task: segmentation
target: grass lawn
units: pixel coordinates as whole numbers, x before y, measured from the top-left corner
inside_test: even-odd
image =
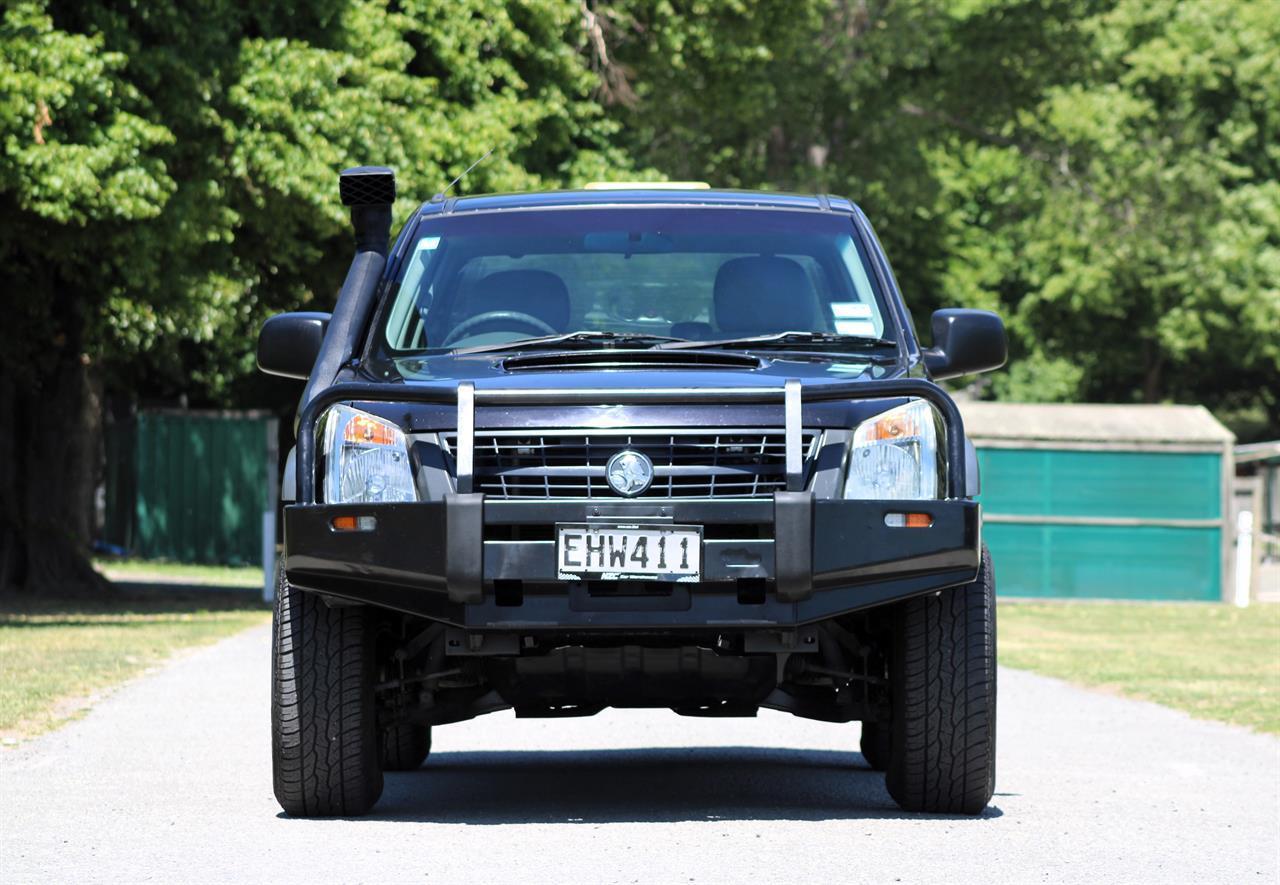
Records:
[[[0,740],[8,743],[46,731],[81,713],[99,693],[168,659],[176,650],[208,643],[269,619],[270,613],[260,599],[260,585],[251,584],[251,592],[205,589],[117,587],[101,598],[64,600],[0,596]]]
[[[1049,603],[1002,602],[997,616],[1000,663],[1175,707],[1197,717],[1224,721],[1280,735],[1280,604],[1256,604],[1244,610],[1218,604],[1117,603],[1074,601]]]
[[[260,566],[222,566],[179,564],[145,560],[127,560],[95,559],[93,564],[98,571],[112,581],[119,583],[159,583],[254,588],[261,588],[263,584],[263,572]]]
[[[260,600],[261,570],[230,568],[115,562],[98,567],[119,583],[108,597],[64,600],[0,596],[0,739],[7,743],[43,732],[81,713],[98,694],[162,662],[180,649],[206,644],[269,619],[270,613]],[[1171,706],[1194,714],[1280,735],[1280,605],[1256,605],[1244,610],[1213,604],[1070,602],[1001,602],[999,614],[1000,663]]]

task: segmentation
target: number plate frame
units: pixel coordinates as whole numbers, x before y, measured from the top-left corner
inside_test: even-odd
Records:
[[[703,527],[695,525],[677,525],[665,523],[622,522],[610,523],[555,523],[555,557],[557,577],[561,580],[634,580],[684,582],[697,582],[702,580],[703,552]],[[629,560],[635,550],[628,541],[622,545],[623,567],[608,567],[610,553],[617,548],[616,542],[608,540],[609,535],[635,539],[647,537],[646,547],[657,538],[675,539],[670,552],[646,550],[653,565],[648,568],[638,568]],[[585,543],[586,536],[604,536],[604,568],[593,567],[586,558]],[[689,540],[687,563],[683,569],[677,564],[659,572],[656,562],[658,553],[667,552],[668,556],[682,557],[684,552],[679,543],[685,539]],[[577,566],[565,564],[565,538],[576,534],[581,538],[579,549],[569,551],[570,555],[577,554],[582,564]]]

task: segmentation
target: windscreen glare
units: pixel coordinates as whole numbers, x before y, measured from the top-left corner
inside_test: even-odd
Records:
[[[391,354],[428,353],[580,331],[707,341],[784,332],[818,331],[869,338],[884,338],[886,326],[882,295],[873,284],[868,262],[847,216],[816,212],[682,207],[522,210],[430,218],[419,225],[405,255],[389,309],[383,315],[383,336]]]

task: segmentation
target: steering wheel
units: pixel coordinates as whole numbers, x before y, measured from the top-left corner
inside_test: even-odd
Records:
[[[540,334],[551,335],[557,334],[557,330],[539,318],[523,312],[504,310],[492,310],[468,318],[455,327],[446,337],[440,346],[447,347],[465,337],[476,328],[485,324],[498,322],[514,324],[518,327],[526,327]]]

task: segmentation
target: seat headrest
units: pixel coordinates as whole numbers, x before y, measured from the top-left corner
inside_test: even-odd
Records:
[[[469,317],[492,311],[514,311],[529,314],[542,320],[559,332],[566,331],[570,320],[570,300],[566,284],[557,274],[541,270],[513,270],[493,273],[479,280],[467,301],[466,316]]]
[[[808,331],[815,327],[815,293],[811,282],[801,265],[792,259],[773,256],[758,256],[732,259],[724,263],[717,272],[713,294],[716,323],[721,331],[736,335],[753,335],[784,331]]]

